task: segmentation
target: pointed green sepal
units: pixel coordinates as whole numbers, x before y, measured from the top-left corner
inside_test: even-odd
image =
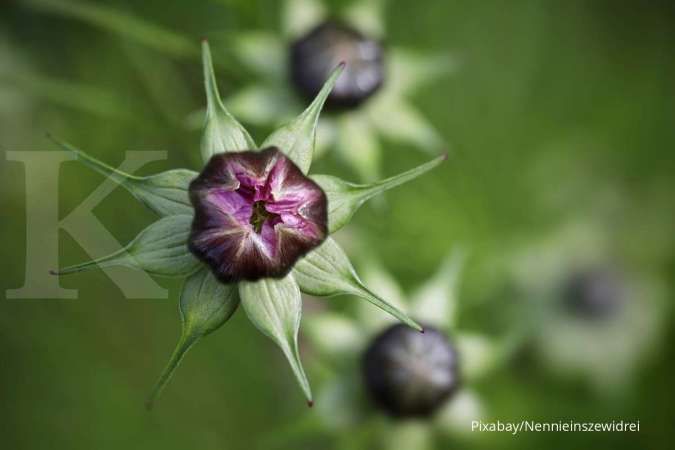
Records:
[[[281,349],[289,363],[310,407],[313,403],[311,389],[300,360],[297,341],[302,309],[300,290],[292,274],[290,274],[281,279],[268,278],[253,282],[239,282],[239,292],[242,305],[248,317],[256,328],[275,342]]]
[[[202,48],[203,66],[207,103],[205,128],[201,144],[201,153],[204,163],[208,162],[214,154],[226,152],[252,150],[257,149],[256,145],[246,129],[238,122],[224,106],[219,93],[215,76],[210,49],[207,41],[202,41]]]
[[[334,86],[345,65],[341,62],[333,71],[314,100],[305,111],[292,121],[273,132],[263,143],[261,148],[276,146],[283,152],[301,169],[303,173],[307,173],[311,165],[315,143],[317,126],[320,113],[327,98]]]
[[[321,186],[328,198],[328,212],[329,232],[333,233],[346,224],[357,210],[369,199],[379,194],[416,178],[437,166],[447,159],[447,154],[443,154],[426,163],[392,177],[370,184],[359,184],[351,183],[329,175],[314,175],[310,177]]]
[[[145,229],[125,247],[109,255],[86,262],[66,267],[57,271],[51,271],[55,275],[62,275],[85,271],[97,268],[103,268],[115,266],[123,266],[143,270],[154,275],[173,277],[187,276],[196,271],[202,264],[188,251],[187,242],[191,227],[192,216],[184,215],[175,215],[162,218]]]
[[[183,169],[172,170],[149,176],[142,177],[131,175],[110,166],[67,143],[58,140],[49,135],[49,138],[64,149],[75,154],[77,160],[97,172],[111,179],[129,191],[133,196],[144,204],[151,210],[162,216],[181,215],[193,215],[193,208],[189,200],[188,192],[189,184],[198,174],[194,171]]]
[[[188,277],[183,287],[180,299],[179,308],[182,326],[181,336],[168,363],[154,387],[146,403],[147,408],[151,409],[189,349],[199,340],[221,327],[235,312],[239,304],[238,290],[235,284],[226,285],[218,281],[208,268],[204,267],[189,277]]]
[[[362,283],[344,252],[333,239],[328,238],[322,245],[310,252],[296,264],[292,272],[302,291],[307,294],[319,296],[328,296],[344,294],[354,295],[364,299],[411,327],[420,331],[422,327],[413,320],[405,313],[371,291]]]

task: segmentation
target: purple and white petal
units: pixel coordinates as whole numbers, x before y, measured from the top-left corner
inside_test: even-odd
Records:
[[[285,276],[300,257],[323,242],[327,235],[327,199],[322,189],[302,173],[295,164],[276,148],[272,147],[264,150],[217,154],[213,156],[202,172],[190,185],[190,199],[196,211],[189,241],[189,248],[197,257],[210,266],[217,277],[224,282]]]

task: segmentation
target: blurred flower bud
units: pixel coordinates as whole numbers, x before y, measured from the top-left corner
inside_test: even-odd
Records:
[[[362,367],[366,388],[374,402],[386,413],[395,417],[425,417],[432,414],[456,391],[458,384],[457,354],[455,348],[443,333],[436,329],[426,326],[423,334],[400,323],[387,329],[374,339],[363,356]]]
[[[563,288],[563,302],[568,311],[578,317],[591,320],[600,320],[613,316],[623,305],[626,298],[626,289],[620,275],[614,271],[606,268],[597,268],[589,270],[577,272],[568,278]]]
[[[336,83],[326,103],[327,107],[339,109],[356,107],[372,95],[382,85],[384,77],[384,52],[380,43],[365,36],[353,28],[335,21],[326,21],[293,43],[290,50],[290,61],[291,79],[299,93],[308,98],[313,98],[317,94],[335,66],[341,62],[346,62],[346,68]]]

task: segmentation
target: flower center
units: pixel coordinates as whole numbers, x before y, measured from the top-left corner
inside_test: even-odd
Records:
[[[263,225],[268,219],[273,219],[279,216],[266,210],[264,201],[260,200],[253,203],[252,212],[249,223],[253,226],[255,232],[259,234],[261,233]]]

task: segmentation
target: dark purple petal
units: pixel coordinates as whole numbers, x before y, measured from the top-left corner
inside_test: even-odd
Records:
[[[243,280],[255,280],[266,277],[281,277],[286,275],[298,258],[320,244],[327,235],[327,199],[321,188],[301,172],[293,162],[277,149],[272,147],[264,150],[214,155],[201,173],[190,185],[190,199],[196,211],[189,241],[189,248],[195,255],[210,266],[217,277],[224,282]]]

